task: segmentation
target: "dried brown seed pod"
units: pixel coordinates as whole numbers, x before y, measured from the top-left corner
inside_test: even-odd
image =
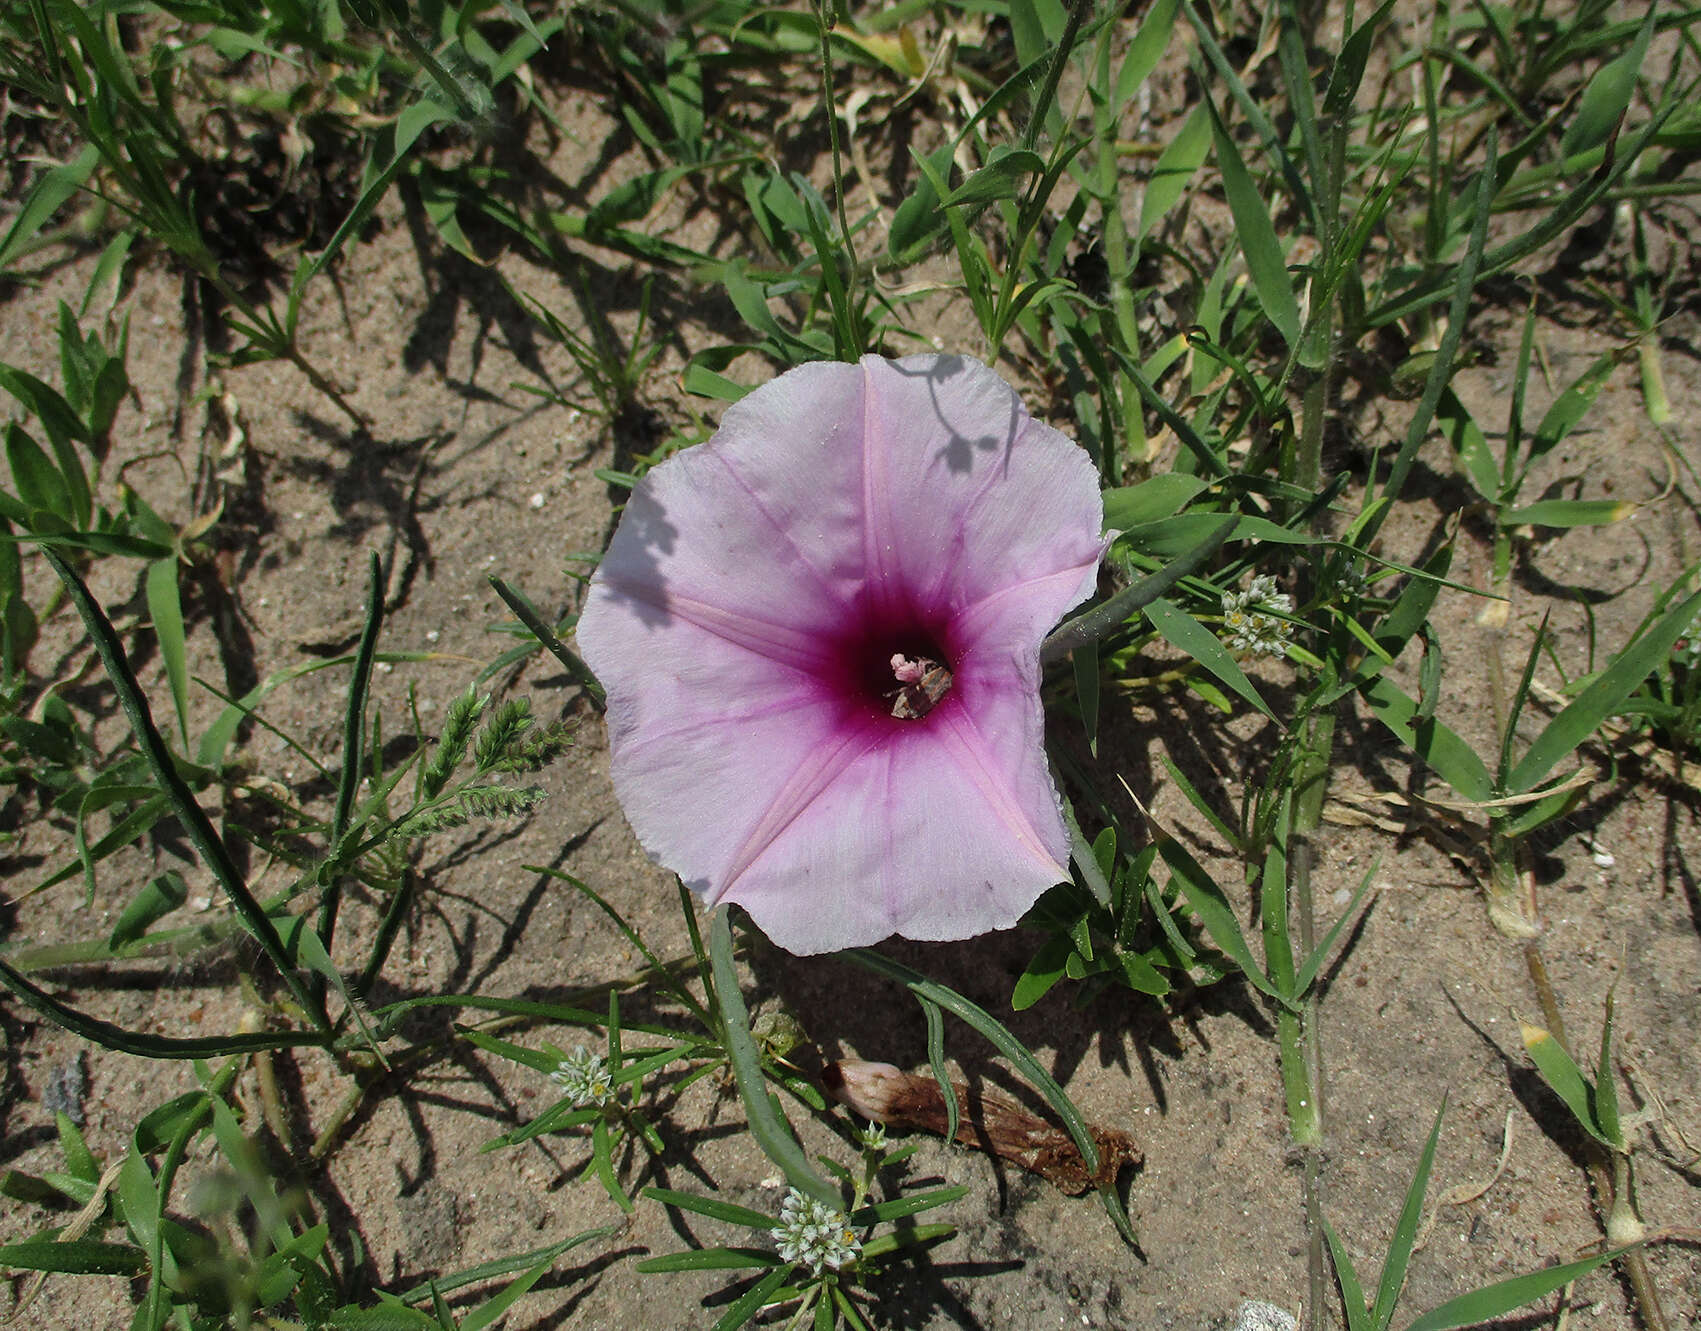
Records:
[[[999,1095],[952,1081],[960,1115],[955,1141],[985,1150],[1047,1179],[1067,1194],[1077,1195],[1102,1184],[1113,1184],[1124,1164],[1139,1165],[1144,1155],[1128,1133],[1094,1124],[1087,1125],[1098,1153],[1098,1169],[1089,1173],[1084,1157],[1067,1132]],[[943,1136],[948,1132],[948,1111],[942,1089],[932,1077],[908,1074],[889,1064],[841,1059],[826,1065],[821,1076],[828,1093],[863,1117],[893,1127],[917,1128]]]

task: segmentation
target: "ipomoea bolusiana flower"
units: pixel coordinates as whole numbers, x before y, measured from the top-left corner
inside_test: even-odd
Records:
[[[638,484],[590,589],[577,632],[584,658],[606,687],[615,790],[644,848],[712,904],[737,901],[778,944],[801,955],[872,943],[895,932],[914,939],[958,939],[1014,924],[1044,889],[1067,876],[1068,840],[1044,754],[1038,646],[1062,614],[1091,593],[1104,544],[1097,472],[1083,449],[1027,413],[1014,391],[987,367],[962,357],[932,355],[798,366],[729,407],[715,437],[658,465]]]

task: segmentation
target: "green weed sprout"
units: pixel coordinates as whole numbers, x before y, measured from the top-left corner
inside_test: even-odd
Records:
[[[775,1250],[753,1246],[697,1248],[640,1262],[636,1269],[646,1273],[710,1270],[740,1271],[749,1284],[740,1290],[714,1324],[715,1331],[736,1331],[764,1311],[796,1304],[786,1324],[827,1330],[842,1325],[861,1331],[869,1330],[857,1300],[874,1296],[884,1261],[918,1257],[931,1245],[956,1232],[950,1224],[915,1225],[911,1218],[960,1199],[968,1190],[962,1186],[937,1187],[875,1203],[869,1198],[881,1172],[899,1164],[917,1149],[914,1142],[892,1150],[877,1126],[860,1134],[860,1167],[853,1171],[822,1158],[847,1191],[849,1200],[838,1205],[790,1187],[776,1216],[712,1198],[652,1187],[645,1190],[644,1197],[685,1212],[754,1231],[775,1244]]]

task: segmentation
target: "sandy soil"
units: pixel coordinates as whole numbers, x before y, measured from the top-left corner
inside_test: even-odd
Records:
[[[208,377],[205,328],[164,259],[143,255],[130,294],[134,395],[115,431],[123,479],[180,522],[196,455],[228,449],[218,576],[196,575],[190,642],[197,671],[233,690],[345,642],[358,619],[369,550],[396,566],[386,647],[436,650],[438,661],[381,671],[375,700],[392,735],[404,732],[411,688],[425,725],[508,640],[489,631],[507,617],[485,579],[498,573],[551,612],[574,604],[568,553],[600,549],[611,523],[610,489],[591,473],[634,442],[516,390],[515,382],[572,381],[567,357],[541,341],[490,272],[447,252],[394,201],[305,312],[303,343],[375,423],[356,436],[290,367],[264,366]],[[1121,993],[1076,1010],[1064,988],[1027,1013],[1009,1013],[1009,989],[1038,938],[1011,933],[951,946],[888,949],[1007,1018],[1092,1118],[1133,1131],[1147,1161],[1122,1181],[1141,1241],[1130,1253],[1099,1208],[977,1154],[926,1141],[909,1165],[912,1178],[968,1184],[954,1239],[877,1284],[878,1324],[901,1328],[1223,1328],[1246,1297],[1297,1307],[1306,1279],[1299,1171],[1286,1137],[1271,1011],[1244,983],[1184,990],[1166,1004]],[[1521,1051],[1518,1018],[1540,1018],[1521,950],[1492,931],[1468,873],[1422,835],[1334,823],[1325,841],[1318,897],[1333,914],[1373,865],[1377,892],[1330,977],[1323,1005],[1329,1124],[1324,1206],[1369,1282],[1436,1111],[1447,1098],[1426,1238],[1412,1266],[1403,1319],[1474,1286],[1573,1256],[1600,1237],[1578,1136]],[[321,1166],[303,1153],[347,1083],[324,1057],[279,1059],[293,1145],[264,1140],[279,1175],[302,1186],[355,1277],[389,1289],[623,1218],[585,1169],[589,1142],[571,1134],[484,1155],[481,1145],[549,1101],[545,1079],[459,1048],[421,1073],[376,1087]],[[579,722],[577,746],[543,778],[550,798],[527,823],[429,843],[416,868],[427,888],[388,970],[389,996],[449,991],[547,998],[630,972],[640,960],[593,903],[524,865],[557,865],[594,886],[666,957],[686,950],[672,884],[639,851],[611,795],[604,732],[551,661],[497,682]],[[1574,816],[1540,847],[1546,953],[1574,1040],[1589,1049],[1616,983],[1619,1037],[1637,1088],[1701,1143],[1701,899],[1694,790],[1624,752]],[[1587,667],[1587,620],[1572,587],[1589,590],[1600,650],[1613,649],[1694,555],[1694,498],[1670,474],[1626,364],[1537,483],[1645,503],[1624,523],[1533,542],[1521,559],[1506,653],[1516,663],[1548,610],[1566,670]],[[724,1301],[715,1275],[637,1275],[632,1259],[730,1235],[645,1202],[612,1238],[573,1251],[505,1323],[515,1330],[706,1327]],[[117,1159],[140,1110],[192,1085],[190,1070],[87,1048],[8,1003],[0,1162],[37,1172],[57,1165],[43,1090],[68,1058],[85,1057],[87,1133],[98,1156]],[[1163,751],[1227,809],[1273,745],[1257,718],[1223,719],[1186,694],[1113,705],[1098,761],[1183,830],[1226,886],[1240,869],[1194,825],[1156,758]],[[790,1008],[822,1050],[925,1068],[924,1022],[908,998],[843,962],[756,953],[751,995]],[[742,1130],[737,1099],[712,1078],[657,1108],[670,1151],[624,1176],[776,1210],[779,1180]],[[234,1030],[246,1005],[229,956],[56,975],[58,992],[109,1020],[156,1032]],[[8,911],[13,946],[100,935],[149,872],[178,863],[164,847],[114,858],[87,909],[69,886]],[[661,280],[656,315],[671,341],[643,394],[662,434],[719,411],[680,397],[672,376],[723,316],[710,293]],[[1492,727],[1479,603],[1450,593],[1433,616],[1447,656],[1445,718],[1486,752]],[[53,302],[80,294],[88,259],[53,265],[0,302],[0,360],[51,375]],[[1638,1156],[1641,1211],[1653,1226],[1696,1222],[1698,1175],[1667,1125]],[[275,694],[265,714],[324,761],[338,760],[341,675],[325,671]],[[1363,714],[1344,723],[1336,792],[1370,795],[1423,787],[1387,736]],[[1413,558],[1463,503],[1440,442],[1431,445],[1386,553]],[[117,1280],[56,1278],[30,1316],[38,1326],[94,1329],[128,1324],[128,1290]],[[1460,380],[1466,402],[1497,420],[1514,357],[1517,305],[1492,298],[1476,334],[1488,354]],[[1666,364],[1681,446],[1699,457],[1694,308],[1671,324]],[[1693,1247],[1664,1246],[1648,1258],[1675,1326],[1701,1318],[1701,1259]],[[1539,336],[1560,385],[1615,341],[1597,318],[1545,320]],[[617,255],[588,252],[588,287],[618,328],[630,329],[642,276]],[[11,895],[70,853],[65,827],[30,823],[3,866]],[[1625,1284],[1604,1272],[1579,1284],[1571,1326],[1631,1328]],[[951,1030],[948,1048],[965,1077],[1033,1101],[970,1031]],[[273,736],[256,730],[246,753],[255,770],[305,791],[311,772]],[[574,180],[610,125],[588,102],[562,106],[580,139],[554,169]],[[1334,466],[1393,443],[1402,419],[1359,413]],[[116,612],[142,609],[133,569],[106,560],[96,589]],[[560,311],[574,306],[561,282],[506,256],[502,271]],[[1488,549],[1467,522],[1452,577],[1478,587],[1488,580]],[[1,1238],[32,1232],[44,1216],[8,1202]],[[941,305],[928,318],[961,349],[962,312]],[[845,1145],[814,1124],[806,1144],[849,1161]],[[238,610],[220,642],[217,583]],[[1081,736],[1060,720],[1053,742],[1086,752]],[[706,244],[715,228],[699,216],[679,224]],[[192,896],[213,895],[207,876],[187,866]],[[353,903],[353,928],[372,928],[370,903]],[[48,639],[39,665],[69,670]],[[226,393],[212,419],[197,394]],[[1533,1312],[1505,1326],[1550,1326]],[[253,864],[263,886],[285,873]],[[140,637],[145,678],[159,673]]]

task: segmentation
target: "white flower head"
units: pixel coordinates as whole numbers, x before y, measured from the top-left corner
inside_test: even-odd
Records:
[[[614,1101],[615,1091],[605,1058],[579,1046],[569,1055],[561,1060],[550,1076],[550,1080],[560,1087],[576,1107],[602,1106]]]
[[[820,1275],[824,1269],[838,1270],[855,1262],[861,1253],[861,1244],[844,1213],[792,1188],[788,1191],[779,1215],[780,1224],[769,1231],[782,1258],[796,1266],[807,1267],[813,1275]]]
[[[1274,577],[1262,574],[1254,577],[1243,592],[1225,592],[1222,598],[1223,636],[1233,651],[1240,657],[1281,656],[1292,637],[1292,627],[1284,616],[1292,613],[1292,599],[1288,594],[1278,591]]]

